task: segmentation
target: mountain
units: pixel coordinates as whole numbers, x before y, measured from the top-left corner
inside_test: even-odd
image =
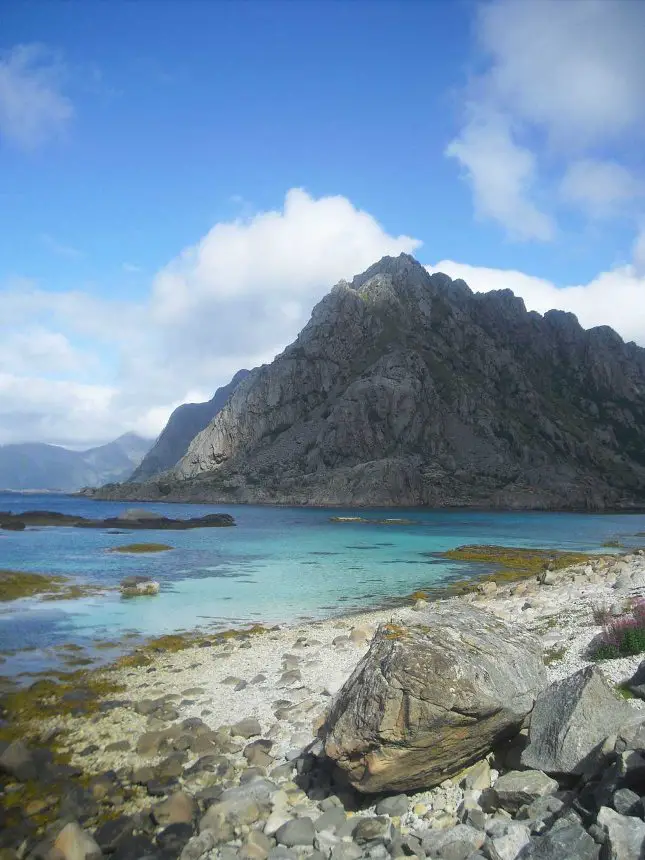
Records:
[[[100,497],[332,505],[409,505],[571,509],[631,509],[645,506],[645,349],[624,341],[608,326],[584,330],[572,314],[552,310],[543,315],[529,311],[509,289],[475,295],[464,282],[439,273],[431,275],[409,255],[386,257],[349,283],[341,281],[316,307],[298,338],[274,361],[251,372],[223,409],[195,439],[172,473],[155,483],[101,489]]]
[[[74,451],[58,446],[41,443],[25,443],[0,445],[0,488],[18,490],[50,490],[73,491],[89,485],[126,479],[148,450],[152,442],[133,433],[128,433],[107,444],[84,451]]]
[[[134,482],[144,481],[175,466],[185,454],[193,438],[208,425],[213,418],[218,414],[237,387],[249,374],[248,370],[242,369],[236,373],[231,382],[217,390],[211,400],[201,403],[190,403],[179,406],[171,415],[166,426],[150,450],[130,478]]]

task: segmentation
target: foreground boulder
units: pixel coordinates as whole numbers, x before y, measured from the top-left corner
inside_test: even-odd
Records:
[[[625,702],[618,699],[597,666],[589,666],[562,680],[552,684],[538,697],[531,718],[528,745],[522,754],[522,762],[524,766],[549,773],[579,775],[596,769],[603,741],[635,717],[633,709]]]
[[[515,734],[532,707],[536,696],[547,684],[540,643],[533,637],[474,607],[433,608],[420,614],[420,623],[406,628],[381,624],[368,651],[335,699],[325,728],[324,753],[345,772],[351,784],[361,792],[399,791],[434,786],[483,757],[498,741]]]

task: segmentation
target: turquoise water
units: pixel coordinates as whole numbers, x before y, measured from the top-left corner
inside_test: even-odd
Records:
[[[18,601],[0,605],[0,651],[22,648],[45,649],[57,644],[71,642],[86,644],[98,638],[116,639],[128,630],[148,636],[198,627],[220,629],[250,622],[278,623],[326,617],[380,604],[418,589],[438,585],[483,569],[437,559],[433,554],[468,542],[584,550],[598,550],[604,540],[617,539],[628,547],[645,543],[636,533],[645,531],[645,515],[608,515],[408,510],[366,511],[237,506],[146,504],[146,508],[168,516],[192,517],[220,510],[234,515],[237,527],[180,531],[149,531],[115,535],[99,529],[49,528],[0,533],[0,568],[65,574],[83,582],[113,587],[128,574],[148,574],[162,583],[158,597],[123,600],[115,593],[63,602]],[[57,510],[101,519],[118,513],[133,505],[54,495],[0,494],[0,510]],[[160,542],[174,546],[170,552],[142,556],[110,553],[110,548],[133,541]],[[405,517],[415,520],[416,525],[332,524],[329,517],[357,515],[373,517]]]

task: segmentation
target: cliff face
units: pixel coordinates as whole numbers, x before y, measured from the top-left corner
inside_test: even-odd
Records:
[[[145,481],[175,466],[187,451],[191,441],[218,414],[241,381],[249,375],[249,371],[244,369],[237,372],[229,384],[218,389],[211,400],[201,403],[193,403],[183,404],[173,411],[165,427],[148,453],[129,479],[132,482]]]
[[[349,283],[341,282],[318,304],[300,336],[271,364],[254,370],[211,423],[194,438],[185,456],[163,481],[128,488],[129,497],[331,505],[470,505],[519,508],[626,508],[645,504],[645,349],[626,343],[607,326],[584,331],[573,315],[552,310],[543,316],[530,312],[509,290],[474,295],[465,283],[440,274],[429,275],[412,257],[385,258]],[[119,497],[124,491],[116,487],[105,494]]]

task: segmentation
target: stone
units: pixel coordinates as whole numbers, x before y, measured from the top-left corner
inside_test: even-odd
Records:
[[[645,699],[645,659],[639,665],[635,673],[626,681],[625,685],[630,692],[635,696],[641,699]]]
[[[603,829],[607,835],[605,846],[606,860],[638,860],[645,855],[645,822],[636,817],[623,815],[607,807],[601,807],[597,817],[597,822]]]
[[[520,860],[599,860],[600,847],[578,822],[568,820],[563,818],[557,821],[549,831],[542,836],[534,837],[531,841],[522,851]]]
[[[129,816],[120,816],[116,818],[105,822],[97,828],[94,834],[94,838],[99,846],[103,853],[111,853],[115,851],[121,841],[132,836],[134,829],[134,820]]]
[[[483,790],[489,788],[491,784],[491,770],[488,761],[484,759],[471,767],[463,777],[461,784],[465,790]]]
[[[0,755],[0,771],[10,775],[19,781],[24,782],[35,780],[38,775],[38,770],[32,754],[28,747],[21,740],[17,740],[10,743]]]
[[[445,860],[465,860],[482,847],[486,838],[484,833],[466,825],[460,824],[455,827],[440,831],[431,831],[424,834],[422,838],[423,849],[427,855]]]
[[[76,822],[70,822],[64,826],[58,835],[54,843],[54,849],[66,860],[99,860],[103,856],[100,847],[92,836],[81,828]]]
[[[157,835],[156,840],[157,844],[164,854],[174,858],[179,857],[186,845],[193,836],[193,829],[191,824],[187,823],[175,823],[169,825]]]
[[[206,830],[193,837],[187,842],[182,851],[180,856],[180,860],[199,860],[216,846],[216,840],[214,835],[210,830]]]
[[[579,670],[573,675],[551,685],[538,697],[531,716],[528,745],[522,754],[522,762],[524,766],[549,773],[578,775],[595,770],[599,763],[599,752],[604,740],[615,733],[634,716],[634,712],[626,702],[618,699],[596,665]]]
[[[488,852],[489,860],[515,860],[530,841],[530,830],[524,823],[513,821],[508,821],[501,823],[496,830],[489,834],[489,841]]]
[[[289,820],[276,831],[275,836],[277,842],[288,847],[303,846],[313,846],[314,842],[315,834],[314,824],[311,818],[307,817]]]
[[[273,842],[259,830],[252,830],[247,837],[245,842],[238,852],[238,856],[244,860],[266,860],[273,846]]]
[[[121,595],[125,597],[150,596],[158,595],[160,588],[160,583],[146,576],[133,576],[124,578],[121,582],[119,588]]]
[[[265,779],[255,779],[249,783],[225,790],[222,794],[220,799],[210,807],[200,822],[200,830],[212,829],[216,824],[219,828],[221,821],[231,821],[237,824],[252,824],[260,818],[264,810],[269,808],[271,795],[276,789],[275,784]]]
[[[258,720],[254,718],[247,718],[231,726],[231,734],[234,736],[240,736],[247,739],[261,734],[262,732],[261,726]]]
[[[157,824],[161,826],[165,826],[173,824],[188,824],[192,822],[196,812],[196,805],[192,797],[183,792],[176,792],[167,799],[153,808],[152,813],[154,819]]]
[[[104,752],[123,752],[131,750],[131,745],[129,741],[125,740],[121,740],[108,744],[105,748]]]
[[[151,860],[151,858],[158,858],[158,852],[154,844],[149,837],[142,833],[127,838],[121,841],[118,845],[115,851],[111,856],[111,860]]]
[[[376,811],[377,815],[387,815],[393,817],[404,815],[408,811],[409,801],[407,795],[403,794],[399,794],[391,797],[385,798],[376,805]]]
[[[641,816],[643,812],[643,807],[639,795],[635,792],[628,788],[621,788],[614,793],[612,801],[614,809],[622,815],[632,815]]]
[[[470,606],[444,608],[435,606],[409,627],[380,625],[369,649],[333,702],[325,728],[325,754],[344,771],[351,784],[361,792],[398,791],[432,787],[484,757],[494,745],[518,731],[546,682],[541,643],[532,636],[509,626],[488,613]]]
[[[514,813],[523,805],[532,803],[536,799],[553,794],[558,790],[558,783],[540,771],[532,770],[512,771],[503,775],[495,782],[494,789],[499,807],[509,812]]]
[[[360,845],[364,845],[376,841],[385,841],[388,836],[390,828],[390,823],[388,819],[383,817],[375,818],[361,818],[356,825],[353,832],[353,838],[356,843]]]
[[[260,739],[249,744],[244,748],[243,753],[244,757],[251,766],[262,767],[269,767],[275,760],[268,754],[273,745],[272,741],[264,739]]]
[[[334,831],[343,825],[347,819],[345,811],[340,807],[331,807],[323,812],[314,822],[314,827],[316,831],[320,831],[327,830]],[[377,814],[382,814],[377,810]]]

